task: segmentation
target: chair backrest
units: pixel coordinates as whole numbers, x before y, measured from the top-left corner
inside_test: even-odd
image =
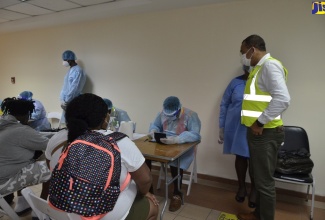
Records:
[[[298,126],[284,126],[285,132],[285,136],[284,145],[279,149],[284,150],[291,151],[296,150],[302,148],[304,148],[310,152],[309,145],[308,135],[304,129]]]
[[[52,171],[58,162],[60,156],[63,148],[67,142],[68,141],[65,141],[61,143],[56,147],[54,149],[51,153],[51,157],[52,155],[50,162],[50,170]]]
[[[54,220],[59,220],[82,219],[78,216],[74,215],[61,211],[55,209],[50,206],[49,206],[48,202],[36,196],[30,188],[27,187],[22,190],[22,194],[39,218],[40,219],[42,219],[42,215],[41,217],[40,214],[44,214]]]
[[[60,120],[61,119],[62,113],[60,112],[50,112],[47,114],[47,118],[50,119],[56,119]]]
[[[47,117],[51,124],[52,129],[53,128],[55,124],[59,126],[56,126],[59,128],[61,124],[62,113],[60,112],[48,112],[47,115]],[[59,121],[56,123],[54,123],[52,119],[55,119]]]
[[[9,205],[4,197],[9,194],[11,193],[6,193],[8,194],[0,194],[0,214],[4,214],[9,216],[11,218],[9,219],[15,220],[19,220],[20,218],[10,205]]]

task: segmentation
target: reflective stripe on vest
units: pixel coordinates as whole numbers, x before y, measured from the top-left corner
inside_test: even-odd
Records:
[[[263,113],[257,111],[243,110],[241,112],[241,116],[254,117],[256,121],[256,119]],[[274,118],[278,120],[281,119],[281,116],[277,116],[278,117]]]
[[[245,126],[250,127],[257,119],[269,105],[269,103],[272,99],[271,95],[268,92],[264,92],[259,89],[257,81],[259,75],[259,72],[264,64],[264,63],[260,66],[255,66],[251,72],[248,78],[245,89],[243,97],[243,101],[241,115],[241,121]],[[264,128],[273,128],[282,125],[283,123],[281,119],[281,114],[273,120],[264,125]],[[284,70],[286,79],[287,77],[287,70],[282,66]],[[276,60],[271,57],[263,61],[270,60]]]

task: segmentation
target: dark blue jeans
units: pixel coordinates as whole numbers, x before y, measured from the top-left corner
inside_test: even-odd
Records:
[[[276,197],[275,186],[275,182],[273,177],[276,167],[278,150],[284,140],[284,131],[282,126],[276,128],[264,129],[262,135],[254,135],[249,127],[247,130],[247,139],[249,147],[250,153],[250,168],[255,182],[255,186],[257,191],[256,206],[255,214],[261,220],[274,220],[275,210]]]

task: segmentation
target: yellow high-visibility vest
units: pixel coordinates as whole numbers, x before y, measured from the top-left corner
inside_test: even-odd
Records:
[[[252,70],[247,80],[244,92],[241,115],[241,123],[248,127],[250,127],[257,119],[268,106],[272,98],[268,92],[264,92],[259,89],[258,85],[258,81],[259,73],[264,63],[259,66],[255,66]],[[283,125],[283,122],[280,115],[273,120],[264,125],[264,128],[274,128]],[[285,79],[287,79],[288,72],[286,68],[282,65],[280,61],[279,61],[283,68],[285,73]],[[265,60],[277,60],[271,57]]]

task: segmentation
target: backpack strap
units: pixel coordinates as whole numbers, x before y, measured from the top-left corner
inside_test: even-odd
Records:
[[[123,191],[128,185],[131,180],[131,176],[129,172],[128,172],[126,177],[124,181],[120,187],[120,191]]]
[[[109,187],[109,183],[110,183],[112,178],[114,165],[114,157],[112,153],[112,152],[107,149],[93,143],[82,140],[75,140],[75,141],[71,143],[63,153],[62,153],[58,163],[58,169],[59,171],[62,167],[64,161],[67,156],[69,149],[70,151],[71,146],[78,143],[90,146],[99,150],[101,150],[105,152],[111,156],[112,160],[111,159],[111,164],[112,164],[110,168],[109,173],[104,189],[105,190]],[[114,145],[113,147],[115,147]]]
[[[115,143],[120,140],[126,137],[128,137],[127,135],[121,132],[114,132],[106,136],[110,137],[108,138],[114,138],[112,139],[116,142]],[[131,180],[131,176],[129,172],[128,172],[126,177],[124,181],[123,182],[120,187],[120,191],[123,191],[129,184]],[[114,142],[113,145],[115,145]]]
[[[59,167],[57,168],[61,169],[63,162],[68,153],[68,148],[74,143],[76,143],[76,141],[75,141],[69,145],[67,143],[67,141],[65,142],[61,144],[59,145],[62,146],[62,144],[63,144],[64,148],[62,149],[62,153],[58,162],[59,163]],[[114,132],[106,136],[113,138],[114,141],[115,139],[115,143],[116,142],[126,137],[128,137],[128,136],[121,132]],[[53,152],[55,152],[57,149],[57,146]],[[117,147],[112,143],[115,148]]]
[[[126,137],[129,137],[127,135],[121,132],[114,132],[112,133],[107,135],[108,137],[112,137],[116,142]]]

